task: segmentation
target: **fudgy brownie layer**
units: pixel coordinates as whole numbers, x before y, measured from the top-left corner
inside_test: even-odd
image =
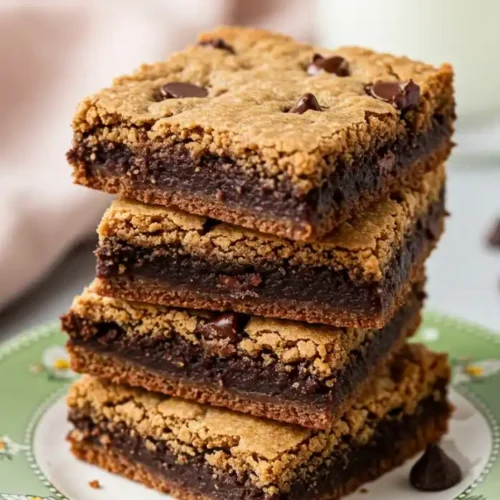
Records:
[[[105,422],[96,424],[92,419],[70,411],[70,420],[80,434],[78,440],[71,433],[68,439],[72,446],[72,451],[78,458],[94,464],[166,493],[172,493],[181,500],[238,500],[242,498],[257,500],[297,500],[310,499],[335,500],[355,490],[364,483],[373,480],[400,465],[432,443],[436,443],[447,432],[450,409],[443,396],[438,402],[432,396],[420,401],[414,414],[397,418],[397,411],[392,412],[391,418],[379,422],[370,441],[362,446],[346,439],[342,450],[337,450],[328,457],[323,457],[323,464],[306,472],[302,480],[293,483],[287,493],[267,494],[250,482],[247,476],[238,477],[233,473],[224,474],[208,465],[203,456],[195,455],[180,463],[162,442],[146,441],[123,425],[108,427]]]
[[[68,345],[72,367],[75,371],[92,375],[115,383],[141,387],[148,390],[195,400],[200,403],[226,407],[233,410],[316,429],[328,429],[334,420],[342,415],[362,389],[371,376],[418,328],[420,321],[421,300],[415,298],[401,310],[389,324],[381,330],[374,332],[356,349],[350,353],[348,362],[327,379],[323,379],[307,370],[302,361],[294,365],[266,362],[261,358],[254,358],[237,353],[227,356],[212,354],[199,345],[189,342],[174,331],[170,336],[128,335],[117,323],[95,323],[70,312],[62,320],[63,329],[71,336]]]
[[[447,160],[451,147],[452,123],[443,123],[444,117],[434,118],[430,131],[415,137],[406,137],[353,160],[357,168],[339,164],[321,186],[305,194],[297,193],[291,181],[249,176],[248,169],[238,166],[236,159],[211,155],[193,155],[184,145],[166,146],[152,143],[130,148],[122,144],[107,142],[97,144],[93,141],[81,141],[69,152],[68,158],[75,166],[77,180],[84,178],[87,186],[147,203],[174,206],[193,213],[298,240],[321,237],[349,218],[354,212],[365,208],[371,203],[406,182],[417,183],[424,172]]]
[[[443,189],[438,200],[430,205],[428,211],[419,218],[388,266],[381,282],[355,283],[346,270],[336,270],[326,266],[290,265],[288,261],[269,262],[265,261],[242,265],[237,262],[210,261],[179,251],[173,246],[161,246],[152,248],[135,246],[115,238],[104,238],[96,251],[98,284],[99,291],[103,294],[130,300],[214,310],[229,310],[268,317],[275,317],[315,323],[366,328],[382,328],[405,301],[413,282],[420,278],[420,269],[437,242],[444,228],[445,207]]]

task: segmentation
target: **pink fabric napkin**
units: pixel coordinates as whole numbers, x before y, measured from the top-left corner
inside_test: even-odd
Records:
[[[0,308],[40,277],[72,246],[93,232],[109,201],[107,195],[72,185],[70,169],[65,160],[65,153],[71,144],[71,118],[77,102],[84,96],[109,84],[113,76],[129,72],[144,62],[159,60],[194,40],[197,32],[222,24],[239,24],[254,25],[288,32],[300,38],[308,38],[310,3],[297,0],[176,0],[146,2],[17,0],[0,2],[0,204]]]

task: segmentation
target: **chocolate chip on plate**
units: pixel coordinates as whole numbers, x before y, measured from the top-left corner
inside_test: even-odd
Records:
[[[488,243],[491,247],[500,249],[500,217],[495,223],[491,230],[490,231],[488,237]]]
[[[410,482],[414,488],[421,491],[434,492],[446,490],[458,484],[462,479],[462,473],[458,464],[447,455],[437,444],[429,445],[423,456],[418,460],[412,468],[410,474]]]
[[[190,83],[184,82],[169,82],[162,87],[160,92],[162,96],[166,99],[171,98],[194,98],[192,97],[201,98],[208,96],[208,91],[204,88]]]
[[[214,38],[216,39],[204,40],[200,42],[199,43],[200,46],[210,46],[217,49],[225,50],[235,55],[235,51],[233,47],[224,40],[219,38]]]
[[[302,114],[307,111],[310,110],[318,111],[322,111],[321,107],[318,102],[315,96],[310,93],[305,93],[289,111],[291,113]]]
[[[221,314],[213,319],[208,321],[198,329],[202,334],[207,336],[211,339],[235,341],[238,336],[238,315],[230,312]]]
[[[311,64],[307,67],[307,73],[311,76],[317,75],[322,71],[329,73],[334,74],[340,77],[348,76],[350,74],[348,62],[344,58],[340,56],[334,56],[326,58],[318,54],[314,54],[312,60]]]
[[[375,98],[393,105],[393,106],[402,111],[404,111],[419,104],[420,100],[420,87],[411,80],[404,82],[385,82],[381,81],[367,86],[366,90],[369,95]]]

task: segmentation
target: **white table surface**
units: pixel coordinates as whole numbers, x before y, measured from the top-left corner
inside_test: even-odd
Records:
[[[496,216],[500,216],[500,167],[464,167],[459,165],[449,169],[448,206],[452,215],[448,220],[446,233],[429,262],[428,308],[473,321],[500,332],[500,251],[493,251],[485,246],[485,236]],[[39,284],[0,314],[0,341],[38,324],[55,319],[69,307],[73,296],[92,280],[94,271],[93,244],[86,244],[76,249]]]

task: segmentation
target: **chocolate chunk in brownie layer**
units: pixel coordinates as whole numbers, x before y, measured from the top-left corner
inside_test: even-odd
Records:
[[[418,291],[389,324],[380,330],[351,330],[242,316],[234,313],[213,313],[143,305],[104,297],[88,290],[81,296],[76,298],[70,311],[62,320],[63,329],[70,336],[69,349],[73,370],[112,381],[190,399],[247,413],[318,429],[327,428],[350,404],[369,379],[415,331],[420,322],[421,299]]]
[[[171,491],[180,498],[192,498],[195,493],[209,499],[253,498],[257,500],[314,499],[347,492],[391,469],[432,443],[437,442],[446,431],[450,408],[446,400],[446,388],[449,378],[449,369],[445,357],[432,353],[421,346],[411,345],[403,350],[383,376],[373,381],[374,386],[349,409],[329,431],[314,431],[153,394],[85,377],[72,386],[68,399],[70,420],[74,427],[69,436],[74,453],[79,457],[167,492]]]
[[[78,183],[145,202],[177,207],[186,211],[297,240],[317,239],[390,190],[408,181],[417,183],[425,171],[446,160],[449,153],[455,116],[451,68],[447,65],[437,68],[407,59],[350,47],[332,51],[297,42],[288,37],[261,30],[237,28],[223,28],[201,36],[199,43],[171,56],[167,61],[143,67],[134,74],[116,79],[112,86],[84,100],[79,106],[73,122],[74,142],[68,157],[74,168],[74,179]],[[301,108],[303,113],[289,112],[303,95],[314,95],[318,102]],[[392,169],[379,169],[389,155],[392,159]]]
[[[269,236],[226,224],[206,225],[205,219],[169,209],[123,201],[115,202],[105,215],[99,229],[100,242],[97,253],[98,288],[104,294],[131,300],[216,310],[231,310],[250,314],[343,326],[381,328],[405,301],[412,283],[420,278],[420,268],[439,239],[444,223],[444,166],[435,171],[428,173],[419,187],[394,193],[343,225],[322,241],[314,243],[296,242]]]

